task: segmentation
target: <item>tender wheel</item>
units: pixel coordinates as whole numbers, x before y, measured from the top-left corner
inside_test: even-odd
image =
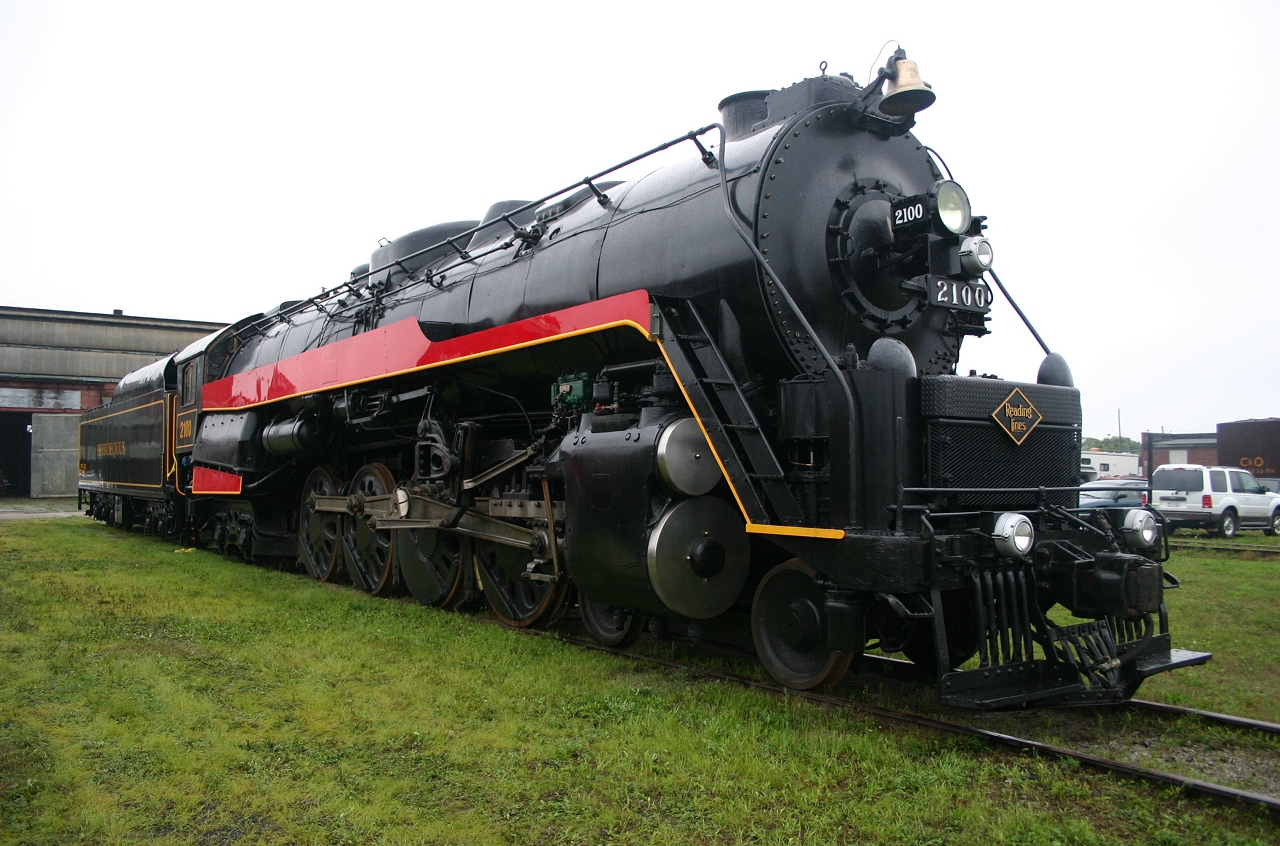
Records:
[[[837,682],[849,667],[853,655],[831,651],[827,646],[826,624],[823,611],[825,593],[818,583],[816,571],[799,559],[793,559],[775,567],[766,574],[755,593],[751,615],[752,634],[758,655],[767,672],[780,683],[790,688],[803,690]]]
[[[1224,511],[1219,520],[1217,532],[1220,536],[1226,539],[1230,539],[1236,536],[1238,529],[1238,519],[1236,513],[1229,509]]]
[[[1280,510],[1276,510],[1271,516],[1268,528],[1264,529],[1264,534],[1268,536],[1274,536],[1280,534]]]
[[[486,600],[496,616],[508,625],[516,627],[530,627],[551,622],[562,609],[568,590],[568,580],[561,576],[561,582],[525,578],[529,564],[535,560],[530,550],[479,540],[474,541],[476,567]],[[531,575],[553,575],[550,562],[537,565]]]
[[[345,516],[342,522],[342,546],[347,569],[355,585],[375,595],[385,595],[391,592],[398,581],[392,553],[392,532],[388,530],[376,531],[370,527],[369,518],[362,516]],[[373,463],[360,468],[352,478],[349,488],[349,494],[361,494],[367,498],[389,495],[395,487],[394,477],[383,464]]]
[[[312,511],[308,504],[311,496],[337,496],[340,485],[339,480],[330,467],[318,467],[310,473],[303,486],[298,538],[298,558],[308,576],[321,581],[335,581],[345,572],[341,565],[339,538],[341,527],[341,515],[337,513]]]
[[[978,652],[980,633],[976,625],[976,615],[973,610],[971,596],[967,590],[950,590],[941,593],[950,668],[954,670]],[[932,620],[916,620],[913,634],[903,647],[903,653],[915,664],[931,674],[937,674],[937,656]]]
[[[622,648],[631,644],[639,637],[643,630],[644,620],[642,616],[630,610],[605,604],[579,593],[579,607],[583,624],[593,639],[604,646]]]
[[[427,529],[397,531],[394,546],[395,559],[402,579],[415,599],[423,605],[453,608],[465,597],[464,585],[465,563],[471,560],[471,540],[453,533]]]

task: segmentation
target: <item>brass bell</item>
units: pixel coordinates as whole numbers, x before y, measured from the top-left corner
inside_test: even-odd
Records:
[[[877,107],[882,113],[892,116],[901,116],[910,115],[929,107],[936,99],[936,94],[921,80],[917,62],[902,57],[893,62],[895,73],[889,84],[888,91],[882,98]]]

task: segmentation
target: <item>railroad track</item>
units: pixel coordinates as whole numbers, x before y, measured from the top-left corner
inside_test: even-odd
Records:
[[[1245,552],[1269,556],[1280,556],[1280,547],[1260,545],[1233,545],[1183,540],[1169,540],[1169,548],[1176,550],[1197,550],[1228,553],[1241,553]]]
[[[1168,717],[1196,717],[1204,722],[1239,730],[1246,730],[1265,735],[1280,736],[1280,724],[1181,706],[1171,705],[1147,700],[1131,699],[1119,705],[1132,710],[1141,711]],[[863,655],[863,661],[893,671],[900,671],[920,677],[920,670],[911,662],[879,655]],[[750,657],[745,652],[742,657]]]
[[[792,696],[827,705],[864,713],[887,722],[978,739],[987,745],[1074,761],[1097,770],[1113,773],[1130,779],[1175,787],[1188,795],[1206,798],[1219,803],[1261,807],[1266,810],[1273,825],[1280,823],[1280,798],[1252,792],[1190,777],[1135,765],[1056,745],[962,724],[876,706],[839,696],[811,691],[799,691],[722,670],[711,669],[676,660],[648,655],[630,650],[607,647],[585,638],[560,633],[561,640],[578,646],[669,668],[687,671],[703,677],[762,691],[777,696]],[[1222,714],[1134,699],[1127,706],[1168,716],[1195,716],[1212,723],[1274,735],[1280,734],[1280,725]],[[883,659],[900,665],[905,662]]]
[[[1236,729],[1244,729],[1267,735],[1280,735],[1280,724],[1246,718],[1179,706],[1170,705],[1150,701],[1133,699],[1127,702],[1125,706],[1135,709],[1170,716],[1194,716],[1206,722]]]

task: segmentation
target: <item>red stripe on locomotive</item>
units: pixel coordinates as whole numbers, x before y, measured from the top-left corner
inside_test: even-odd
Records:
[[[204,410],[236,409],[366,381],[556,339],[564,336],[629,322],[646,332],[650,321],[648,292],[638,290],[480,331],[446,341],[432,342],[424,336],[416,320],[411,318],[204,385],[202,403]]]
[[[193,469],[192,492],[196,494],[224,494],[239,495],[242,490],[242,477],[236,474],[217,470],[197,465]]]

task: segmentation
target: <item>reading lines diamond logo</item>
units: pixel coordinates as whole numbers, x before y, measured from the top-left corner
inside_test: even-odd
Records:
[[[992,414],[998,425],[1013,439],[1016,444],[1020,445],[1043,418],[1041,414],[1019,389],[1015,388],[1009,395],[995,410]]]

